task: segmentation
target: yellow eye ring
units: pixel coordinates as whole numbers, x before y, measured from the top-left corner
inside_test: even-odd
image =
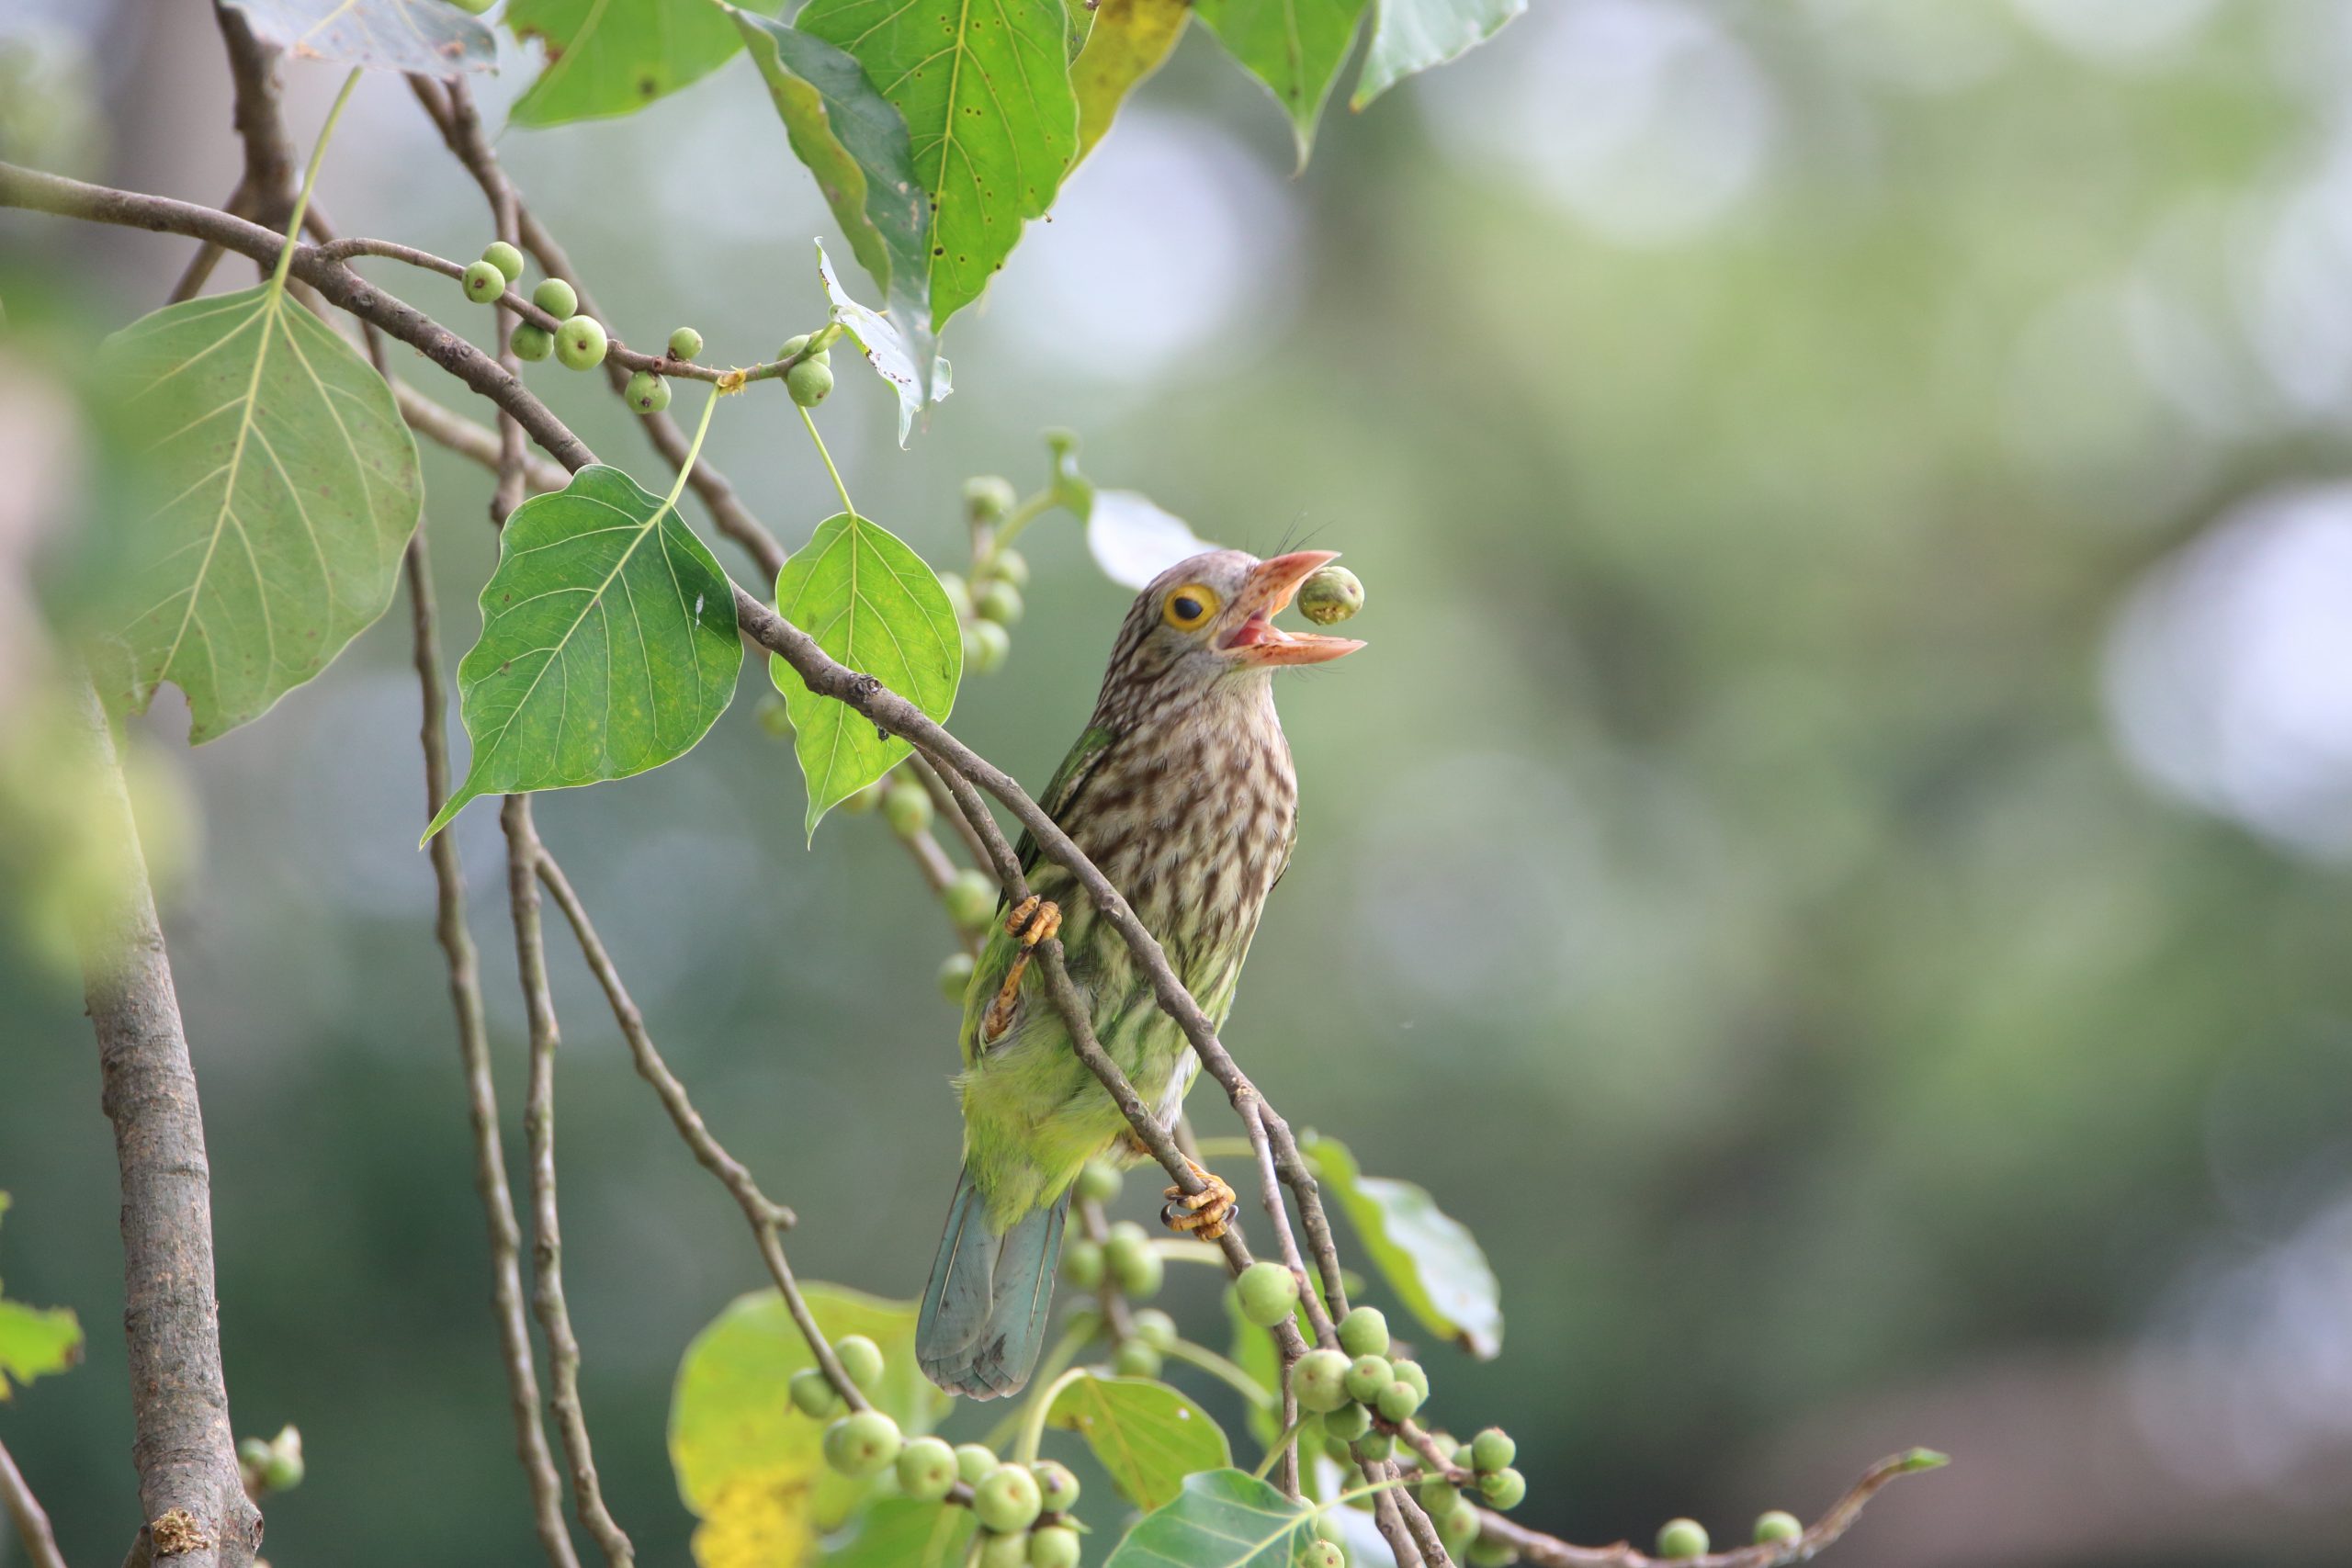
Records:
[[[1193,583],[1181,587],[1170,594],[1163,606],[1163,618],[1169,626],[1176,629],[1189,631],[1199,627],[1216,612],[1222,603],[1216,592],[1204,584]]]

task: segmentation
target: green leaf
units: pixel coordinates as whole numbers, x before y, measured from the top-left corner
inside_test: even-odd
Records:
[[[126,425],[149,433],[141,467],[163,504],[107,546],[120,566],[102,616],[106,644],[91,655],[105,690],[131,712],[143,712],[165,680],[180,685],[191,706],[191,741],[206,740],[253,719],[322,670],[390,604],[402,551],[421,515],[423,489],[415,446],[383,378],[339,336],[282,291],[266,286],[185,302],[146,316],[102,344],[97,363]]]
[[[1403,78],[1454,59],[1488,38],[1526,9],[1527,0],[1380,0],[1371,43],[1350,107],[1359,111]]]
[[[224,0],[228,6],[243,13],[257,38],[280,47],[296,59],[317,59],[368,68],[446,78],[458,73],[495,69],[496,45],[490,27],[447,0]]]
[[[962,1562],[974,1522],[970,1509],[899,1496],[876,1498],[859,1518],[855,1533],[823,1554],[824,1568],[954,1568]]]
[[[928,266],[930,223],[927,204],[916,182],[907,126],[896,108],[873,89],[857,60],[830,43],[786,24],[742,11],[731,13],[800,160],[811,171],[859,261],[917,337],[927,336],[929,309],[923,285]]]
[[[777,578],[777,613],[809,633],[825,653],[855,671],[876,677],[933,719],[944,722],[952,710],[963,666],[961,630],[953,606],[935,575],[918,555],[884,528],[850,512],[820,523],[806,547],[790,558]],[[884,733],[845,704],[815,694],[782,658],[771,654],[771,678],[785,698],[808,791],[807,827],[809,838],[830,807],[880,777],[911,750],[907,741]]]
[[[1289,1568],[1314,1535],[1315,1506],[1290,1500],[1270,1483],[1234,1469],[1221,1469],[1191,1475],[1176,1499],[1146,1516],[1129,1530],[1104,1562],[1104,1568]]]
[[[1080,1433],[1123,1497],[1147,1511],[1162,1506],[1179,1495],[1188,1474],[1229,1467],[1232,1454],[1225,1434],[1201,1408],[1180,1392],[1155,1380],[1126,1377],[1105,1378],[1090,1374],[1075,1379],[1064,1388],[1046,1415],[1050,1425]]]
[[[1466,1228],[1441,1211],[1426,1190],[1406,1181],[1362,1176],[1351,1151],[1337,1140],[1309,1133],[1301,1139],[1301,1149],[1313,1163],[1319,1181],[1340,1201],[1384,1280],[1427,1329],[1459,1344],[1483,1360],[1498,1354],[1503,1328],[1498,1282],[1481,1249]]]
[[[539,38],[547,48],[547,64],[509,112],[511,124],[544,127],[584,119],[627,115],[702,77],[727,61],[743,43],[727,11],[712,0],[509,0],[503,20],[517,39]]]
[[[84,1339],[74,1314],[68,1308],[37,1309],[0,1298],[0,1403],[11,1398],[11,1384],[28,1384],[33,1379],[67,1369],[79,1361]],[[5,1214],[10,1201],[8,1194],[0,1191],[0,1214]]]
[[[461,713],[474,750],[467,777],[425,831],[429,839],[476,795],[574,786],[639,773],[682,755],[697,742],[729,705],[742,660],[730,583],[709,551],[678,516],[673,502],[642,491],[619,469],[593,465],[575,473],[565,490],[533,497],[514,512],[501,536],[499,564],[481,593],[483,633],[458,666]]]
[[[765,1556],[732,1550],[780,1533],[796,1534],[802,1546],[846,1523],[876,1483],[845,1477],[825,1466],[820,1451],[823,1423],[798,1413],[786,1393],[790,1377],[815,1361],[778,1293],[765,1290],[739,1297],[691,1342],[681,1363],[670,1409],[669,1449],[682,1499],[705,1524],[695,1534],[695,1552],[707,1568],[738,1561],[797,1563],[798,1551]],[[917,1303],[878,1299],[838,1286],[810,1282],[803,1292],[820,1329],[830,1342],[854,1333],[872,1337],[885,1353],[885,1371],[869,1397],[910,1436],[929,1431],[953,1402],[922,1377],[913,1351]]]
[[[809,0],[796,25],[856,56],[877,90],[899,108],[910,130],[915,174],[932,211],[933,234],[925,284],[934,330],[978,297],[1017,242],[1024,220],[1046,215],[1076,153],[1078,113],[1069,81],[1065,11],[1060,0],[1002,0],[979,7],[962,0]]]
[[[892,319],[854,300],[839,286],[820,242],[817,245],[819,276],[829,299],[831,318],[855,341],[867,363],[895,389],[899,402],[899,438],[902,449],[907,445],[915,417],[927,401],[937,402],[952,393],[952,375],[949,362],[936,354],[936,340],[919,304],[911,301],[905,314],[906,332]],[[928,378],[922,371],[929,364]]]
[[[1306,164],[1319,115],[1348,52],[1368,0],[1196,0],[1200,20],[1216,34],[1232,56],[1268,87],[1292,118],[1300,169]]]
[[[1081,161],[1107,131],[1116,112],[1130,91],[1159,69],[1172,51],[1193,10],[1185,0],[1101,0],[1083,47],[1071,64],[1070,74],[1080,115],[1077,159]]]

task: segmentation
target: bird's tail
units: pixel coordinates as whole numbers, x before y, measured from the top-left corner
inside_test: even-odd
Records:
[[[917,1335],[917,1357],[924,1374],[943,1389],[986,1400],[1016,1393],[1025,1384],[1036,1362],[1051,1303],[1053,1273],[1058,1258],[1069,1197],[1067,1190],[1050,1205],[1026,1214],[1000,1235],[989,1227],[987,1204],[967,1165],[960,1178],[922,1305]]]

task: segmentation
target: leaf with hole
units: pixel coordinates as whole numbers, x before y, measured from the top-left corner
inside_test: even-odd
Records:
[[[1383,1278],[1410,1311],[1430,1331],[1461,1345],[1480,1359],[1490,1359],[1499,1352],[1503,1328],[1498,1285],[1487,1260],[1468,1229],[1439,1209],[1427,1190],[1409,1182],[1362,1175],[1351,1151],[1339,1141],[1309,1133],[1299,1143],[1324,1188],[1339,1199]]]
[[[1218,1469],[1191,1475],[1176,1498],[1136,1521],[1105,1561],[1104,1568],[1290,1568],[1314,1534],[1314,1506],[1290,1500],[1272,1485],[1235,1469]]]
[[[547,127],[585,119],[628,115],[695,81],[721,65],[741,47],[741,39],[725,9],[708,0],[509,0],[503,20],[516,39],[541,39],[546,48],[546,64],[510,111],[511,123],[527,127]]]
[[[141,713],[165,681],[181,686],[191,708],[190,740],[202,742],[259,716],[287,692],[313,677],[390,605],[402,551],[420,517],[423,492],[416,449],[385,381],[347,343],[285,293],[266,284],[242,292],[191,300],[152,313],[103,343],[97,367],[120,424],[139,434],[138,477],[152,502],[108,522],[103,547],[116,568],[95,610],[100,642],[90,653],[94,671],[110,703]]]
[[[575,473],[565,490],[532,497],[511,514],[501,536],[499,563],[481,593],[483,632],[458,666],[461,714],[474,750],[467,776],[425,831],[429,839],[476,795],[577,786],[639,773],[684,755],[709,729],[732,697],[742,658],[730,582],[669,500],[647,493],[618,469],[593,465]]]
[[[894,388],[899,400],[898,438],[902,448],[907,445],[915,417],[927,402],[938,402],[953,392],[950,362],[936,354],[936,338],[919,310],[910,310],[903,331],[899,320],[857,302],[840,287],[820,242],[817,243],[818,272],[831,306],[831,316],[853,338],[870,367]],[[929,365],[927,378],[921,368]]]
[[[1189,1474],[1230,1465],[1230,1447],[1222,1430],[1196,1404],[1173,1388],[1155,1380],[1127,1377],[1106,1378],[1087,1374],[1071,1381],[1057,1396],[1046,1416],[1050,1425],[1079,1432],[1122,1496],[1147,1511],[1174,1501]]]
[[[1377,11],[1372,38],[1350,107],[1360,111],[1387,89],[1407,77],[1454,59],[1488,38],[1526,9],[1527,0],[1376,0]]]
[[[243,13],[257,38],[284,49],[294,59],[317,59],[377,70],[417,73],[437,78],[495,68],[496,44],[490,27],[447,0],[223,0],[229,6]]]
[[[931,249],[923,276],[934,331],[979,296],[1018,241],[1024,220],[1045,217],[1075,155],[1078,115],[1069,78],[1066,11],[1059,0],[1004,0],[981,7],[958,0],[809,0],[795,25],[855,56],[876,89],[899,109],[910,130],[914,170],[932,213]]]
[[[1351,46],[1368,0],[1196,0],[1199,19],[1216,34],[1230,54],[1270,90],[1292,119],[1299,168],[1305,168],[1320,113]]]
[[[938,722],[951,713],[964,661],[960,626],[944,588],[921,557],[880,525],[850,512],[820,523],[808,545],[790,558],[777,578],[777,613],[807,631],[828,655],[854,671],[873,676]],[[809,838],[830,807],[881,777],[912,750],[906,740],[886,734],[847,705],[813,693],[784,660],[771,654],[771,677],[785,699],[808,792],[806,824]]]

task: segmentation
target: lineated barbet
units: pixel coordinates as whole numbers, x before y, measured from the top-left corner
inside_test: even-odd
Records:
[[[1132,905],[1214,1024],[1222,1027],[1266,897],[1283,874],[1295,841],[1296,782],[1271,691],[1275,671],[1333,660],[1363,646],[1351,638],[1285,632],[1272,623],[1306,579],[1335,556],[1302,550],[1261,560],[1235,550],[1197,555],[1159,574],[1136,600],[1118,632],[1092,718],[1051,780],[1040,804]],[[1066,1027],[1026,957],[1035,942],[1057,931],[1099,1043],[1164,1122],[1173,1122],[1200,1063],[1125,944],[1068,874],[1024,833],[1018,849],[1033,895],[994,931],[967,989],[958,1089],[965,1121],[964,1166],[921,1309],[917,1359],[939,1386],[985,1400],[1019,1391],[1036,1362],[1073,1182],[1090,1158],[1138,1155],[1119,1109],[1072,1050]],[[1203,1172],[1210,1190],[1190,1199],[1170,1188],[1170,1225],[1214,1239],[1233,1205],[1231,1190]]]

